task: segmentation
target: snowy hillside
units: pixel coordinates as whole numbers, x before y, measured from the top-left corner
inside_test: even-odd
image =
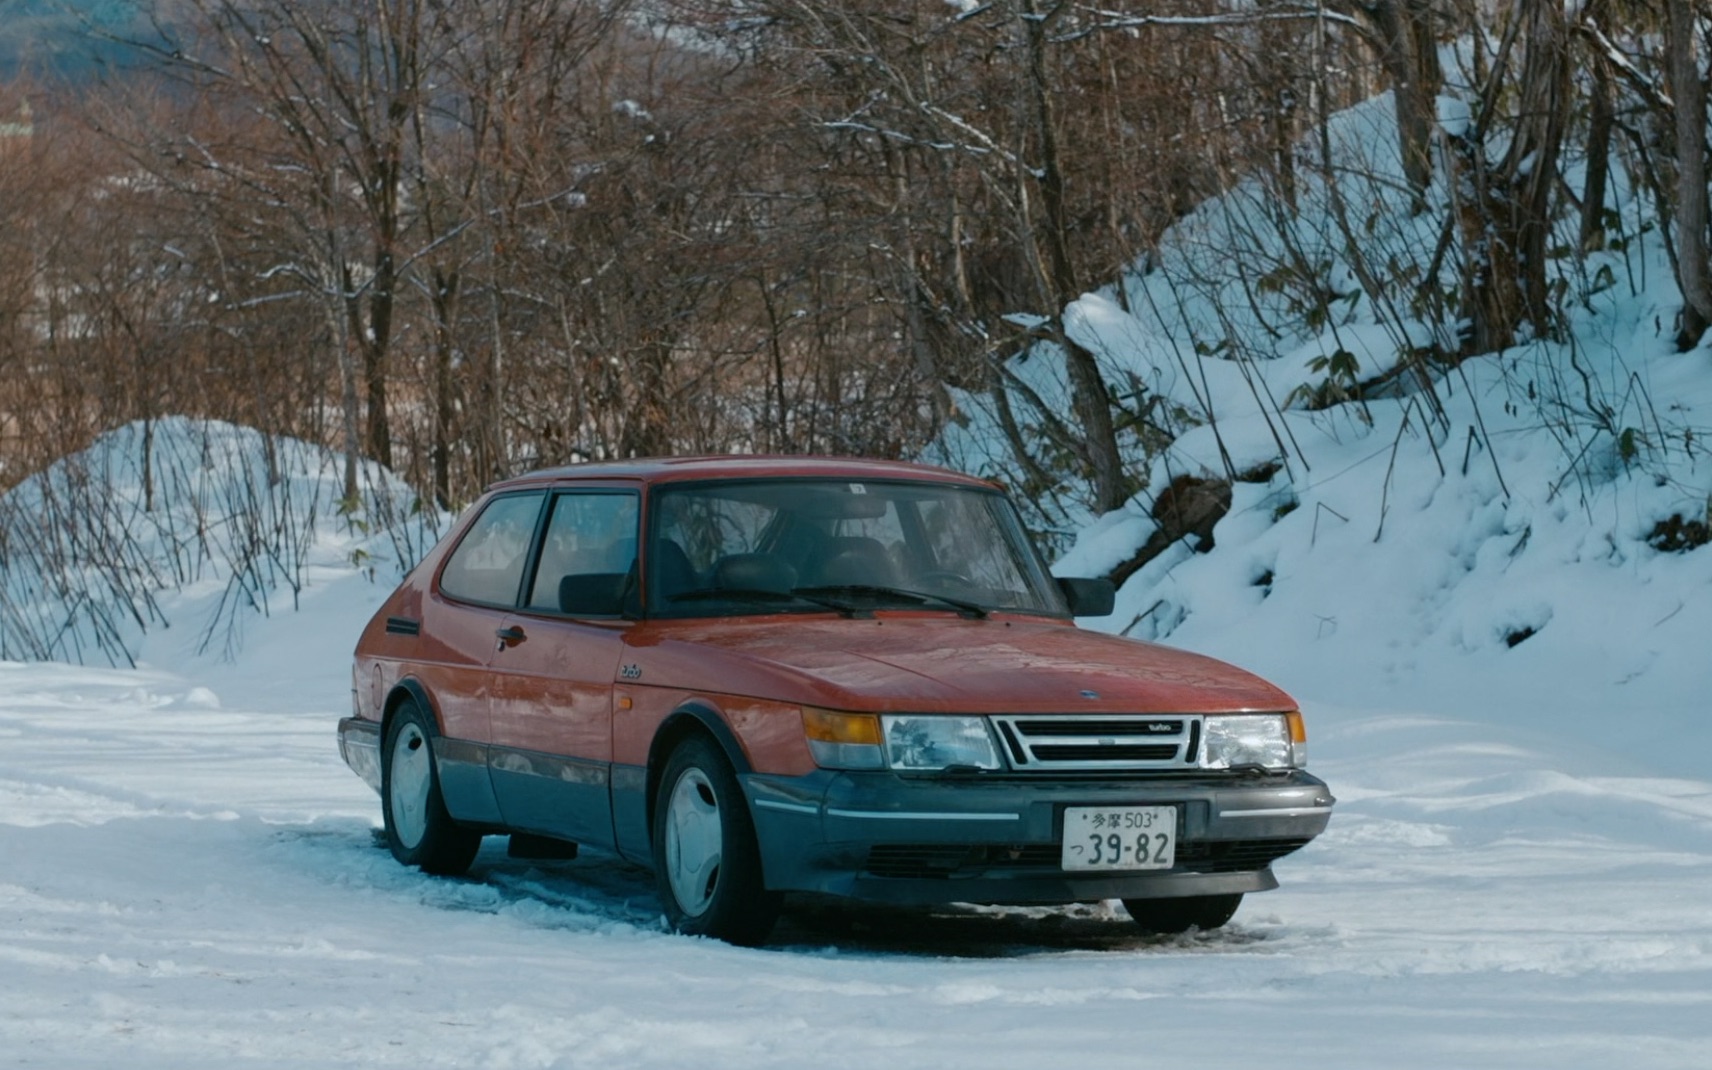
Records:
[[[1443,340],[1428,300],[1454,288],[1454,271],[1435,283],[1397,284],[1377,301],[1354,281],[1363,264],[1423,265],[1432,258],[1444,211],[1410,214],[1393,156],[1389,98],[1380,98],[1334,118],[1341,209],[1324,183],[1307,187],[1299,215],[1279,220],[1265,190],[1245,185],[1187,218],[1125,288],[1084,295],[1065,315],[1070,333],[1102,359],[1110,383],[1132,383],[1151,411],[1171,413],[1181,433],[1161,450],[1131,460],[1148,472],[1147,486],[1123,510],[1095,519],[1049,499],[1042,516],[1072,526],[1072,546],[1054,568],[1062,575],[1101,574],[1129,563],[1161,527],[1162,501],[1186,480],[1228,485],[1228,508],[1209,535],[1182,537],[1126,577],[1113,617],[1090,626],[1212,652],[1257,668],[1297,691],[1368,709],[1492,710],[1497,722],[1586,740],[1612,760],[1640,761],[1687,776],[1700,772],[1703,698],[1712,682],[1705,649],[1712,627],[1712,548],[1691,550],[1712,517],[1712,344],[1680,354],[1672,343],[1680,297],[1657,229],[1640,199],[1619,187],[1621,232],[1605,251],[1557,265],[1568,333],[1455,365],[1405,366],[1410,353]],[[935,456],[1010,480],[1002,436],[980,398],[965,397],[968,422],[949,429]],[[1012,370],[1048,400],[1063,404],[1068,381],[1051,350],[1039,350]],[[1351,251],[1331,220],[1353,204],[1366,213],[1364,246]],[[1367,397],[1337,403],[1360,380]]]

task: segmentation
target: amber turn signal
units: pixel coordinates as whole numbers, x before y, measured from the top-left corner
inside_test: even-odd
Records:
[[[804,707],[802,713],[805,734],[811,740],[829,743],[879,745],[882,739],[879,718],[872,714],[847,713]]]

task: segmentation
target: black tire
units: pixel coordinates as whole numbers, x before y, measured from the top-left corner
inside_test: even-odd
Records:
[[[714,741],[699,735],[687,738],[671,752],[658,784],[653,814],[652,847],[657,884],[668,923],[680,933],[713,937],[742,947],[763,944],[778,918],[782,897],[765,889],[757,839],[745,796],[728,760]]]
[[[434,726],[415,702],[407,700],[393,712],[381,750],[383,817],[387,842],[393,856],[402,863],[435,875],[456,876],[466,872],[480,847],[481,835],[458,825],[445,808],[433,754]]]
[[[1124,899],[1123,905],[1134,921],[1143,931],[1155,934],[1178,934],[1193,928],[1208,931],[1220,928],[1230,920],[1237,910],[1243,898],[1241,893],[1233,894],[1150,899]]]

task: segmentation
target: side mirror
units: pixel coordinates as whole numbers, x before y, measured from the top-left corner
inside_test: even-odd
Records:
[[[624,613],[629,573],[584,573],[563,576],[559,584],[559,610],[566,614],[579,617],[618,617]]]
[[[1116,587],[1109,579],[1077,578],[1062,578],[1057,578],[1057,584],[1064,595],[1073,617],[1092,617],[1109,615],[1114,611]]]

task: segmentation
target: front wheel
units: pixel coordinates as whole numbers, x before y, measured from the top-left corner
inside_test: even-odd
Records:
[[[1208,931],[1222,927],[1231,919],[1241,903],[1243,894],[1232,894],[1151,899],[1124,899],[1123,905],[1137,925],[1145,932],[1157,934],[1175,934],[1184,932],[1193,927]]]
[[[692,935],[705,935],[744,947],[763,943],[779,915],[781,896],[765,889],[757,839],[742,788],[724,755],[710,739],[696,735],[678,745],[667,761],[654,802],[653,851],[658,887],[668,921],[676,931]]]
[[[415,702],[407,701],[392,713],[382,751],[382,804],[386,836],[390,850],[398,861],[436,875],[455,876],[467,871],[479,848],[481,835],[457,825],[445,807],[433,754],[433,738],[426,716]]]

